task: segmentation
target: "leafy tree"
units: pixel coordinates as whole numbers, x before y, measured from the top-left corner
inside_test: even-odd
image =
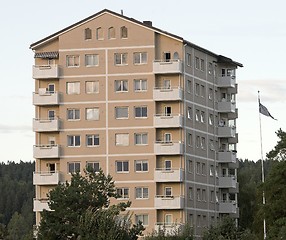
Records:
[[[122,231],[127,230],[127,224],[119,220],[119,213],[130,206],[130,202],[124,203],[109,207],[110,203],[110,198],[117,197],[114,183],[110,175],[105,176],[101,169],[99,173],[95,173],[92,171],[86,171],[84,177],[78,173],[72,175],[71,182],[67,182],[63,184],[58,184],[49,194],[49,206],[52,211],[43,211],[38,235],[38,239],[52,240],[59,239],[99,239],[98,231],[104,232],[104,230],[109,237],[115,229],[122,235]],[[126,234],[130,234],[133,230],[138,229],[135,235],[140,234],[142,230],[139,225],[138,228],[132,227]],[[114,238],[105,238],[108,239],[126,239],[125,238]],[[98,222],[98,218],[103,221]]]
[[[286,132],[282,131],[281,127],[279,130],[275,132],[277,136],[280,140],[277,143],[273,150],[272,150],[268,153],[266,155],[268,159],[277,160],[285,160],[286,158]]]
[[[21,240],[25,239],[25,235],[28,234],[30,229],[27,222],[23,216],[17,212],[15,212],[12,217],[8,225],[8,238],[6,239],[13,240]]]

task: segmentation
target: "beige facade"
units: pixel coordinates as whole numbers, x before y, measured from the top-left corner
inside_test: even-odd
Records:
[[[43,209],[48,208],[46,194],[60,181],[69,180],[72,172],[77,171],[83,172],[88,163],[95,168],[102,168],[106,174],[111,174],[122,197],[112,202],[132,200],[130,211],[134,212],[134,222],[142,220],[148,232],[165,225],[167,229],[178,228],[187,223],[193,226],[195,235],[199,236],[204,229],[215,223],[225,214],[238,218],[239,212],[237,201],[238,190],[236,176],[237,163],[236,158],[236,145],[238,141],[236,126],[237,111],[235,101],[237,90],[235,71],[241,64],[197,46],[182,38],[153,27],[150,22],[140,22],[107,10],[104,10],[31,45],[31,49],[35,52],[35,64],[33,68],[33,77],[35,81],[35,91],[33,95],[33,103],[35,107],[35,117],[33,124],[35,135],[34,157],[36,161],[34,180],[36,191],[34,206],[37,225],[40,220],[40,214]]]

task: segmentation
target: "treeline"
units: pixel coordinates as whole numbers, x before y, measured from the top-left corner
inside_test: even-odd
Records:
[[[32,232],[34,221],[33,205],[34,191],[33,180],[34,162],[25,162],[21,161],[18,163],[12,162],[4,163],[0,163],[0,239],[15,239],[19,240],[28,239],[32,239]]]

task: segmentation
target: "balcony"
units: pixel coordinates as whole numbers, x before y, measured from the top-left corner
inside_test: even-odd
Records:
[[[184,176],[184,170],[180,168],[181,169],[172,169],[168,170],[164,169],[155,169],[154,178],[155,181],[158,182],[183,182]]]
[[[221,101],[219,102],[218,103],[218,112],[225,113],[235,113],[236,109],[236,105],[235,102],[231,101]]]
[[[33,131],[36,132],[50,132],[59,131],[59,127],[60,123],[59,119],[33,119]]]
[[[219,126],[218,129],[218,137],[223,138],[234,138],[236,134],[236,130],[235,126]]]
[[[237,211],[237,206],[236,201],[222,201],[220,202],[219,203],[219,212],[222,213],[230,213],[235,214]]]
[[[33,157],[36,158],[59,158],[60,154],[59,155],[60,149],[59,145],[45,144],[47,145],[34,145],[33,152]]]
[[[182,73],[182,64],[181,60],[171,60],[167,61],[163,60],[155,60],[153,63],[153,70],[154,74],[178,74]]]
[[[168,116],[164,115],[155,115],[154,118],[154,126],[158,128],[175,128],[182,127],[183,125],[183,117],[180,115],[172,115]]]
[[[155,229],[153,229],[157,232],[155,233],[159,233],[161,231],[165,231],[163,232],[167,234],[165,235],[169,235],[171,236],[176,234],[182,231],[184,226],[182,223],[176,222],[169,223],[163,222],[158,222],[156,223],[155,224]]]
[[[34,172],[33,175],[33,184],[36,185],[57,185],[58,183],[63,181],[63,178],[61,173],[59,172],[45,172],[41,171],[43,172]]]
[[[183,98],[183,91],[182,89],[178,87],[173,87],[175,88],[154,88],[153,93],[153,99],[156,101],[181,101]]]
[[[155,208],[158,209],[180,209],[184,208],[184,197],[182,196],[166,196],[158,195],[156,196],[155,197]]]
[[[231,76],[222,76],[218,77],[218,87],[229,88],[234,88],[235,86],[236,81],[236,77],[233,75]]]
[[[33,93],[33,104],[36,105],[58,105],[59,103],[59,93],[57,92],[49,92],[44,88],[40,88],[38,93]]]
[[[59,78],[59,66],[57,65],[34,65],[33,68],[33,78],[36,79],[50,79]]]
[[[179,142],[167,142],[157,141],[154,145],[154,150],[155,154],[160,155],[174,155],[183,154],[183,143]]]
[[[218,152],[218,162],[221,163],[234,163],[238,162],[236,160],[236,155],[237,155],[236,151],[222,151]]]
[[[237,178],[234,176],[221,176],[223,177],[219,177],[219,188],[236,188],[237,186]]]
[[[48,205],[48,199],[34,199],[34,204],[33,211],[36,212],[41,212],[45,209],[49,211],[51,211]]]

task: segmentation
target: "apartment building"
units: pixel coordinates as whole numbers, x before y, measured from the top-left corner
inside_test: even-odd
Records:
[[[35,143],[33,150],[36,166],[33,180],[36,190],[34,202],[34,210],[36,214],[36,224],[39,224],[41,212],[48,208],[47,193],[59,182],[69,180],[73,172],[78,171],[82,172],[88,166],[92,166],[96,171],[100,168],[107,174],[112,174],[120,198],[113,202],[132,200],[131,210],[134,222],[142,221],[148,232],[159,229],[163,224],[168,232],[181,227],[187,223],[193,226],[195,235],[199,236],[205,228],[217,222],[222,216],[229,215],[238,219],[239,213],[237,198],[238,193],[236,147],[238,136],[236,132],[236,121],[238,114],[235,101],[237,92],[236,71],[242,64],[198,46],[180,37],[157,28],[149,21],[142,22],[108,10],[103,10],[32,44],[30,48],[34,51],[35,64],[33,68],[33,77],[35,81],[35,91],[33,95],[33,103],[35,107],[35,117],[33,121],[33,129],[35,133]]]

